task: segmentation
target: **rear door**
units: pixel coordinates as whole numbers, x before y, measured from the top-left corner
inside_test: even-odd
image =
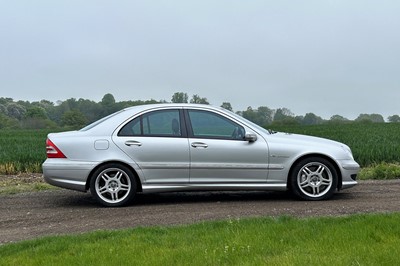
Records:
[[[189,149],[186,129],[183,123],[183,115],[181,109],[164,109],[162,110],[152,111],[135,118],[123,126],[116,135],[114,135],[113,140],[117,146],[132,158],[140,167],[144,175],[147,184],[180,184],[189,182]]]

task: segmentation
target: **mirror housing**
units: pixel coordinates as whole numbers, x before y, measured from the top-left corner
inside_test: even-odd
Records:
[[[244,139],[247,141],[251,142],[255,142],[257,139],[257,135],[253,133],[246,133]]]

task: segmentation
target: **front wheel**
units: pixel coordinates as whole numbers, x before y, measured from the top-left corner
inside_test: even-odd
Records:
[[[291,173],[289,183],[291,189],[295,196],[307,200],[324,200],[332,197],[337,188],[338,180],[338,175],[336,170],[332,164],[324,158],[312,157],[311,158],[307,158],[297,163],[294,167]]]
[[[123,165],[117,164],[108,164],[103,166],[102,166],[93,173],[90,184],[90,190],[93,197],[100,203],[105,206],[113,207],[117,207],[122,206],[128,203],[134,196],[136,192],[136,182],[133,174],[131,170]]]

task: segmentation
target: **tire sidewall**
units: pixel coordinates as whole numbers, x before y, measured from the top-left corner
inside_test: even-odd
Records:
[[[91,176],[90,185],[90,191],[92,195],[96,200],[98,202],[104,206],[111,207],[117,207],[124,206],[130,202],[131,201],[132,201],[136,193],[137,187],[135,178],[131,170],[127,167],[123,165],[114,163],[115,164],[107,164],[102,166],[95,170]],[[96,190],[96,186],[97,178],[98,180],[100,174],[107,169],[119,169],[127,174],[130,180],[131,186],[130,191],[129,191],[127,196],[121,201],[115,203],[111,203],[103,200],[98,194]]]

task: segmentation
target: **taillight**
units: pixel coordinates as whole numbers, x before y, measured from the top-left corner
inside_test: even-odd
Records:
[[[58,148],[51,140],[47,139],[46,142],[46,148],[47,158],[66,158],[66,157]]]

